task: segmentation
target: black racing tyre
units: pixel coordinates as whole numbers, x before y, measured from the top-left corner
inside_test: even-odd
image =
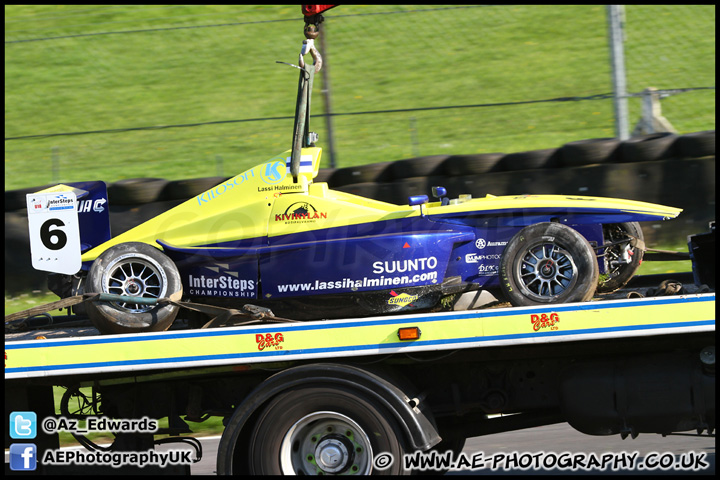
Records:
[[[160,199],[165,187],[169,182],[167,180],[158,178],[135,178],[119,180],[108,186],[108,200],[111,205],[136,205],[148,203],[156,201]]]
[[[642,262],[644,251],[642,247],[644,238],[642,230],[638,222],[626,222],[628,223],[609,224],[603,225],[604,244],[628,239],[627,243],[612,246],[604,249],[605,274],[600,279],[597,290],[600,293],[608,293],[620,289],[632,278]]]
[[[618,156],[617,157],[618,161],[624,163],[654,161],[670,158],[674,156],[674,145],[679,136],[675,134],[667,132],[660,132],[636,137],[632,137],[627,140],[621,142]]]
[[[559,149],[554,148],[512,153],[506,155],[499,160],[497,167],[500,171],[515,171],[557,167],[559,164]]]
[[[599,138],[593,139],[570,142],[562,146],[560,150],[561,162],[563,166],[571,167],[612,162],[619,149],[620,144],[620,140],[615,138]]]
[[[450,155],[433,155],[429,156],[418,157],[391,162],[391,172],[394,180],[417,177],[424,177],[436,175],[443,175],[443,165]]]
[[[488,154],[465,155],[453,155],[446,160],[443,165],[444,173],[449,176],[458,176],[482,174],[496,171],[497,165],[501,158],[506,155],[503,153],[486,153]]]
[[[575,230],[563,224],[546,222],[528,226],[519,231],[507,244],[500,261],[500,283],[501,289],[508,301],[515,306],[524,306],[587,301],[591,299],[596,289],[599,273],[596,255],[587,240]]]
[[[217,176],[215,177],[208,177],[169,181],[165,186],[162,193],[163,200],[186,200],[201,194],[222,183],[229,179],[228,177]]]
[[[247,462],[249,475],[264,475],[295,474],[316,475],[320,474],[357,475],[377,474],[394,475],[410,473],[403,469],[404,440],[399,437],[401,431],[392,415],[374,401],[358,392],[340,386],[329,388],[309,386],[281,393],[270,402],[258,416],[247,444],[247,454],[241,457]],[[392,462],[382,463],[392,457]]]
[[[682,158],[698,158],[715,155],[715,130],[704,131],[691,133],[682,135],[677,139],[676,146],[677,155]]]
[[[351,184],[371,182],[386,182],[392,180],[391,169],[391,161],[371,164],[361,165],[339,168],[335,170],[328,184],[333,188]]]
[[[336,190],[367,198],[377,199],[378,184],[374,182],[365,182],[363,183],[351,184],[336,188]]]
[[[176,301],[180,300],[183,288],[178,270],[173,261],[157,248],[141,242],[127,242],[109,248],[94,261],[88,273],[85,292],[90,293],[107,293],[149,298],[170,298]],[[170,304],[158,305],[149,305],[121,302],[97,302],[86,302],[88,315],[95,326],[102,334],[112,334],[163,331],[169,328],[177,315],[179,307]]]
[[[313,180],[314,183],[318,183],[323,182],[330,184],[332,184],[332,178],[334,174],[337,169],[330,167],[328,168],[320,168],[317,175]]]
[[[35,187],[31,187],[15,190],[5,190],[5,212],[20,210],[25,213],[27,212],[27,200],[26,195],[32,193],[38,192],[54,186],[57,184],[47,184],[47,185]]]

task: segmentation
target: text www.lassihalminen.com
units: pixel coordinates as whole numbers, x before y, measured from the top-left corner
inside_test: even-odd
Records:
[[[361,279],[344,278],[340,280],[330,281],[320,281],[277,285],[278,293],[284,293],[315,291],[338,290],[382,287],[384,286],[393,287],[409,285],[419,282],[437,282],[438,272],[426,272],[428,273],[390,277],[364,277]]]

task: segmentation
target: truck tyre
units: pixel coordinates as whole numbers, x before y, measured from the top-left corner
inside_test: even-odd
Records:
[[[628,222],[627,223],[609,224],[603,225],[604,243],[610,243],[628,238],[632,239],[628,243],[616,245],[605,249],[604,258],[606,275],[598,284],[597,292],[602,293],[610,293],[623,287],[632,278],[642,262],[644,251],[637,243],[644,244],[644,235],[638,222]],[[630,263],[624,263],[623,256],[629,257]],[[627,248],[627,255],[624,254]]]
[[[89,271],[85,289],[86,293],[106,293],[149,298],[170,298],[179,302],[182,295],[182,285],[179,273],[174,263],[158,249],[148,244],[140,242],[127,242],[109,248],[94,261]],[[171,304],[157,305],[148,305],[125,302],[87,302],[87,311],[91,321],[102,334],[109,334],[166,331],[173,322],[180,307]]]
[[[583,236],[573,229],[565,225],[557,223],[546,222],[528,226],[519,231],[507,244],[500,261],[500,272],[501,288],[508,301],[515,306],[525,306],[586,301],[592,298],[597,285],[599,273],[597,259],[591,246]]]
[[[246,459],[249,475],[264,475],[295,474],[316,475],[323,474],[346,475],[388,474],[393,475],[409,473],[403,469],[402,455],[404,454],[403,439],[398,436],[400,429],[391,414],[368,397],[346,388],[305,387],[284,392],[275,397],[258,416],[248,442]]]

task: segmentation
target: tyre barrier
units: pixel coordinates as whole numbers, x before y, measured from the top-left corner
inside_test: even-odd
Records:
[[[625,163],[629,163],[655,161],[674,157],[673,147],[679,137],[678,135],[667,132],[661,133],[655,133],[631,138],[620,143],[620,150],[619,161]]]
[[[335,173],[337,169],[335,168],[320,168],[317,175],[314,180],[316,182],[325,182],[330,184]]]
[[[347,167],[337,168],[332,175],[328,183],[331,188],[340,187],[346,185],[358,183],[377,182],[383,182],[392,181],[393,178],[390,169],[392,162],[383,162]]]
[[[597,139],[582,140],[567,143],[561,147],[560,156],[560,162],[562,166],[569,167],[573,167],[611,162],[616,161],[621,141],[615,138],[599,138]]]
[[[686,134],[679,137],[676,142],[676,154],[682,158],[698,158],[715,155],[715,130],[704,131]]]
[[[5,190],[5,212],[26,209],[27,205],[26,195],[32,193],[49,188],[56,184],[49,184],[41,186],[25,188],[16,190]]]
[[[499,171],[498,162],[506,155],[503,153],[490,153],[486,154],[466,155],[451,155],[443,164],[445,174],[449,176],[474,175],[495,172]]]
[[[451,155],[434,155],[400,160],[392,162],[390,168],[394,179],[400,179],[418,177],[424,177],[443,174],[443,164]]]
[[[113,183],[108,186],[108,203],[116,205],[133,205],[149,203],[160,200],[165,187],[169,182],[166,180],[158,178],[133,178],[131,179],[124,179]]]
[[[543,149],[524,152],[511,153],[504,156],[500,159],[497,166],[500,171],[515,171],[559,167],[560,149],[554,148],[549,149]]]
[[[163,189],[161,195],[162,200],[186,200],[201,194],[206,191],[233,177],[216,176],[214,177],[208,177],[171,181],[166,184]]]

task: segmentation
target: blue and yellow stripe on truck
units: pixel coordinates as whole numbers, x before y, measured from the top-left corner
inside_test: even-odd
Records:
[[[270,362],[335,358],[366,355],[565,342],[700,332],[715,332],[715,293],[694,295],[605,301],[533,307],[500,308],[478,311],[425,314],[223,328],[203,330],[171,331],[155,333],[6,342],[5,379],[108,373],[122,373],[221,366],[238,367]],[[421,334],[418,340],[402,341],[398,338],[398,328],[419,327]]]

